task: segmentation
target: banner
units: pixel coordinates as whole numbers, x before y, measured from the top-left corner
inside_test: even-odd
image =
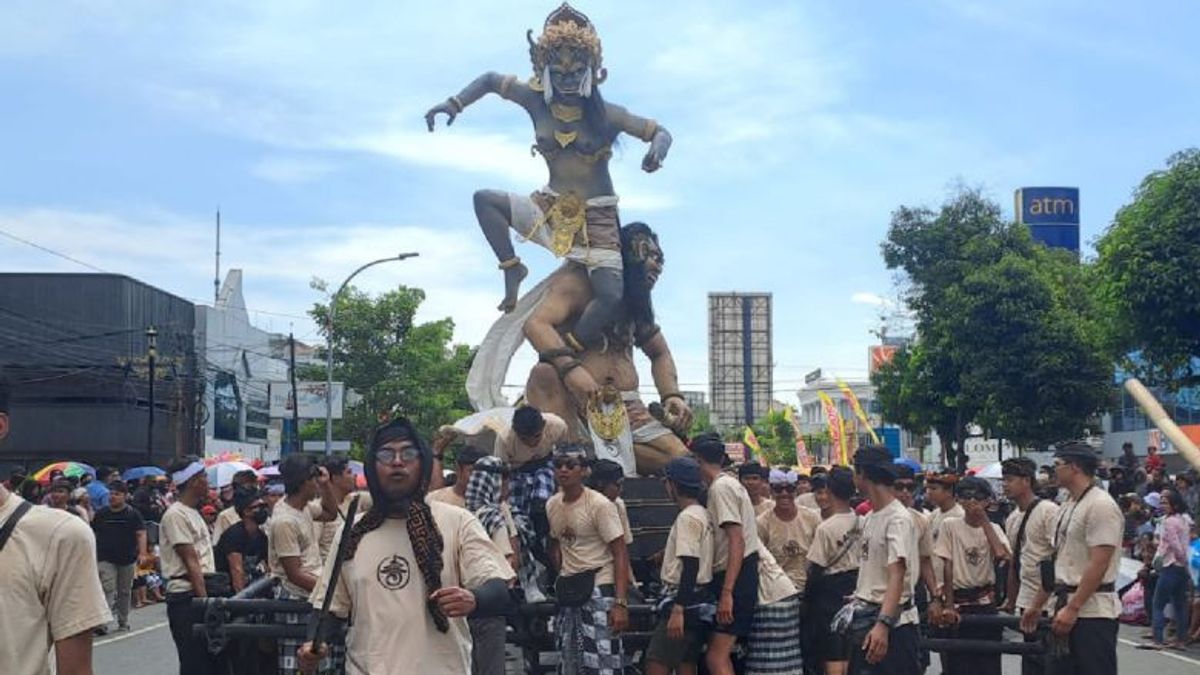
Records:
[[[824,391],[817,391],[818,395],[827,418],[831,449],[831,463],[835,462],[845,466],[849,464],[846,447],[841,417],[836,406],[829,396]]]
[[[798,438],[796,442],[796,450],[797,466],[811,468],[813,463],[811,455],[809,455],[805,442],[802,438]]]
[[[759,441],[751,427],[747,426],[744,431],[743,442],[749,452],[750,459],[758,461],[762,466],[768,466],[764,459]]]
[[[324,419],[326,415],[326,382],[305,382],[297,382],[297,396],[299,407],[299,418],[304,419]],[[291,418],[293,409],[298,402],[293,400],[291,387],[288,382],[270,382],[268,390],[269,404],[269,416],[273,418]],[[342,419],[343,409],[343,382],[333,382],[332,419]]]
[[[849,404],[856,417],[868,431],[875,445],[880,445],[881,443],[871,424],[852,389],[843,381],[840,378],[835,381],[841,392],[843,397]]]
[[[793,406],[789,405],[784,408],[784,417],[790,424],[793,430],[796,440],[795,444],[796,448],[796,462],[797,466],[811,466],[812,460],[808,453],[801,429],[796,416],[796,412]]]

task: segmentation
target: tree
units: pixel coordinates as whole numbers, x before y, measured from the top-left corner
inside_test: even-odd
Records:
[[[1125,369],[1150,382],[1172,389],[1200,384],[1200,246],[1200,149],[1193,148],[1169,157],[1166,169],[1149,174],[1137,189],[1132,202],[1119,210],[1113,222],[1097,242],[1096,289],[1100,304],[1107,313],[1106,345],[1112,358],[1120,362]]]
[[[794,429],[782,410],[770,410],[752,426],[766,460],[770,466],[793,466],[796,462],[796,439]]]
[[[966,425],[977,422],[994,436],[1006,437],[1020,445],[1042,445],[1078,435],[1107,400],[1112,371],[1101,352],[1095,305],[1089,300],[1087,272],[1065,252],[1049,250],[1033,242],[1026,227],[1002,220],[999,207],[976,190],[961,188],[938,210],[902,207],[895,212],[882,250],[888,268],[902,270],[910,287],[905,300],[915,315],[918,339],[872,376],[885,419],[921,433],[933,429],[950,449],[945,463],[963,468]]]
[[[426,296],[421,289],[402,286],[377,297],[372,297],[352,287],[346,288],[340,296],[332,340],[334,352],[334,379],[345,383],[348,403],[343,420],[335,422],[335,435],[364,444],[371,431],[385,415],[408,416],[422,433],[429,434],[442,424],[449,423],[471,411],[464,382],[474,352],[468,346],[451,344],[454,325],[450,318],[417,324],[414,316]],[[328,305],[316,304],[309,313],[325,332],[328,345]],[[324,438],[324,420],[306,425],[301,435],[307,438]],[[306,378],[325,379],[324,367],[311,368],[302,375]],[[324,283],[316,279],[312,285],[319,290],[324,290]]]

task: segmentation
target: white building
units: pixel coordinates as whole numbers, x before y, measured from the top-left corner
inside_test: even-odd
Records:
[[[837,379],[823,376],[815,370],[811,379],[796,393],[799,401],[798,420],[802,435],[818,435],[828,430],[828,421],[819,394],[824,393],[833,402],[846,426],[853,434],[857,428],[857,443],[861,445],[870,443],[870,434],[859,421],[852,407],[843,395]],[[846,378],[842,380],[854,394],[873,429],[884,431],[884,437],[880,439],[886,443],[889,434],[898,434],[897,441],[902,453],[921,462],[931,439],[913,434],[892,425],[884,425],[875,394],[875,389],[868,379],[858,378]],[[829,447],[809,447],[809,451],[822,463],[830,461]]]
[[[201,418],[204,422],[205,454],[211,456],[228,450],[240,453],[245,457],[273,461],[279,454],[279,421],[272,422],[268,414],[268,383],[288,380],[288,360],[272,355],[272,334],[251,325],[242,290],[242,273],[240,269],[230,269],[221,287],[215,306],[196,305],[196,348],[198,360],[204,364],[205,380]]]

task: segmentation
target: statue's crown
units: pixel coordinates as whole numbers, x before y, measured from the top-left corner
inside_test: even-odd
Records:
[[[570,22],[575,23],[578,27],[594,31],[595,29],[590,20],[586,15],[570,6],[568,3],[564,2],[561,6],[549,14],[544,24],[544,30],[555,24]]]

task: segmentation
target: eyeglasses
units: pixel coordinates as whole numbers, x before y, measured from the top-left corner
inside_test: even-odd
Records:
[[[796,489],[794,485],[781,485],[777,484],[775,485],[771,485],[771,491],[777,493],[794,493]]]
[[[907,481],[896,481],[894,484],[894,489],[898,491],[905,491],[910,492],[914,491],[915,487],[915,483]]]
[[[384,447],[376,451],[375,456],[376,461],[388,464],[394,463],[397,458],[406,463],[416,461],[420,456],[420,452],[418,448],[414,446],[408,446],[397,450],[397,449]]]
[[[575,459],[555,459],[552,466],[556,469],[565,469],[572,470],[581,466],[581,463]]]

